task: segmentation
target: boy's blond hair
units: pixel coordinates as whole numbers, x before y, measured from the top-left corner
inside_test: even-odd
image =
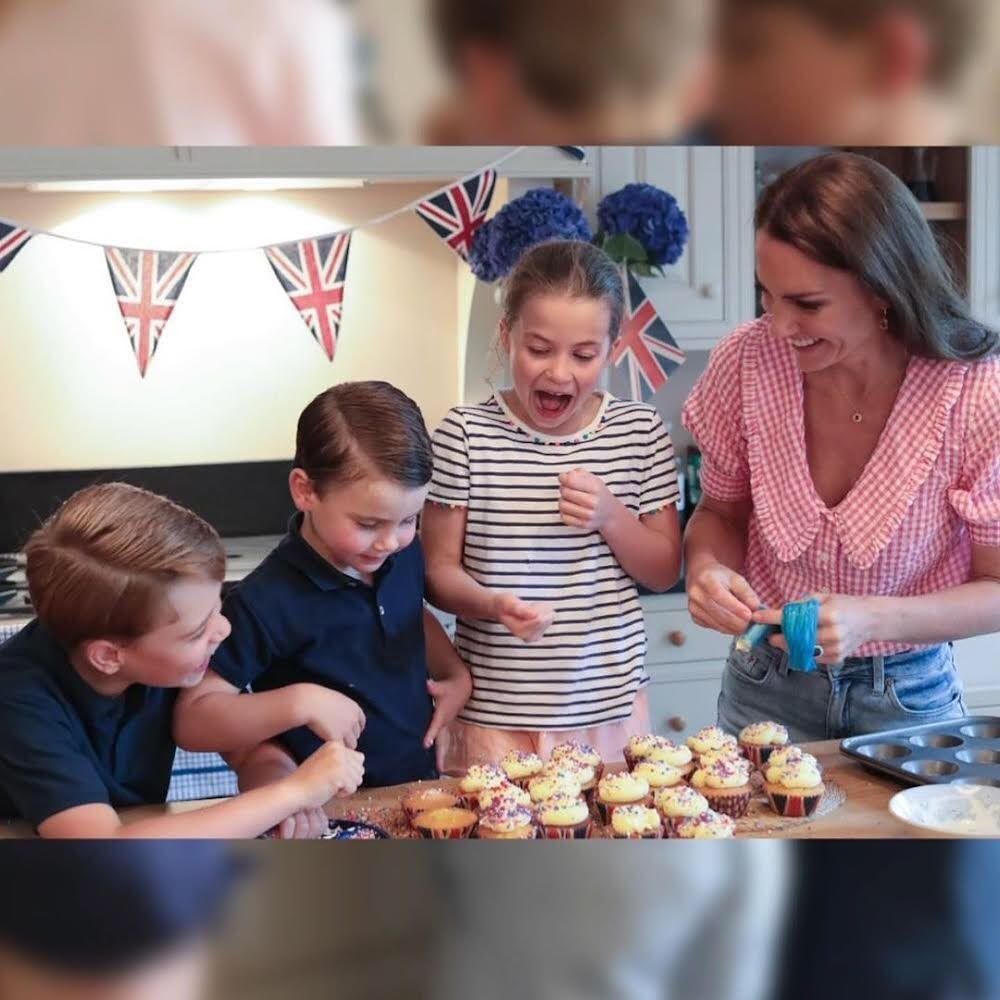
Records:
[[[677,83],[703,39],[714,8],[714,0],[432,0],[431,17],[434,33],[446,65],[459,68],[466,45],[481,45],[510,55],[527,93],[546,107],[567,113],[597,107],[610,93],[624,91],[639,99]]]
[[[72,495],[31,537],[25,547],[29,592],[37,616],[69,649],[90,638],[134,639],[169,621],[165,608],[166,588],[185,577],[222,582],[225,572],[225,553],[218,535],[210,525],[194,513],[164,497],[122,482],[91,486]]]
[[[791,8],[818,21],[829,30],[838,34],[850,34],[867,29],[880,16],[895,11],[909,12],[925,23],[932,42],[933,52],[930,70],[930,81],[946,89],[959,82],[990,27],[989,0],[723,0],[722,19],[758,8],[775,7]]]

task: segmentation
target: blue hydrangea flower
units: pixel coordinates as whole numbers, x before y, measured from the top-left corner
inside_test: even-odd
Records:
[[[525,250],[541,242],[558,239],[574,239],[590,242],[592,238],[591,229],[581,209],[568,197],[550,188],[538,188],[531,190],[503,207],[494,218],[480,227],[475,235],[469,255],[469,264],[474,274],[483,282],[493,282],[507,275]]]
[[[632,183],[604,197],[598,205],[597,215],[601,230],[609,235],[628,234],[641,243],[647,252],[649,264],[659,266],[673,264],[680,258],[689,234],[688,222],[676,199],[669,193],[650,184]]]

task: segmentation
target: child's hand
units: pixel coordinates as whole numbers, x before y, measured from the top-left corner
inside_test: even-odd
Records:
[[[331,741],[324,744],[302,763],[288,780],[295,782],[300,790],[303,799],[300,811],[312,808],[320,808],[334,797],[353,794],[361,783],[364,772],[364,756],[359,752],[349,749],[339,742]]]
[[[305,723],[321,740],[342,742],[350,749],[355,749],[366,721],[363,712],[358,704],[346,696],[316,684],[305,683],[301,685],[303,689]]]
[[[287,840],[296,839],[318,839],[328,828],[328,818],[322,808],[310,808],[302,810],[287,818],[274,829],[277,839]]]
[[[576,469],[559,475],[560,491],[559,509],[562,520],[567,526],[594,531],[600,531],[616,508],[619,502],[604,482],[596,475],[581,469]]]
[[[555,607],[547,603],[529,603],[511,593],[496,594],[494,601],[494,617],[499,621],[514,635],[529,643],[537,641],[551,625],[555,615]]]
[[[428,690],[434,701],[434,712],[423,742],[424,748],[430,748],[435,742],[442,729],[452,721],[471,696],[472,690],[472,677],[466,670],[458,675],[444,680],[429,679],[427,683]]]

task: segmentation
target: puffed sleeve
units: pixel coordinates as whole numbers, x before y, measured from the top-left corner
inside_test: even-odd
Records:
[[[448,413],[433,435],[433,475],[427,499],[432,502],[455,507],[468,507],[469,467],[468,439],[461,411],[454,409]]]

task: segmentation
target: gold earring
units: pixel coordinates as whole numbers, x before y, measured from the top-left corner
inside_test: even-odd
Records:
[[[883,307],[880,324],[880,326],[883,331],[887,331],[889,328],[888,311],[889,313],[888,307]]]

